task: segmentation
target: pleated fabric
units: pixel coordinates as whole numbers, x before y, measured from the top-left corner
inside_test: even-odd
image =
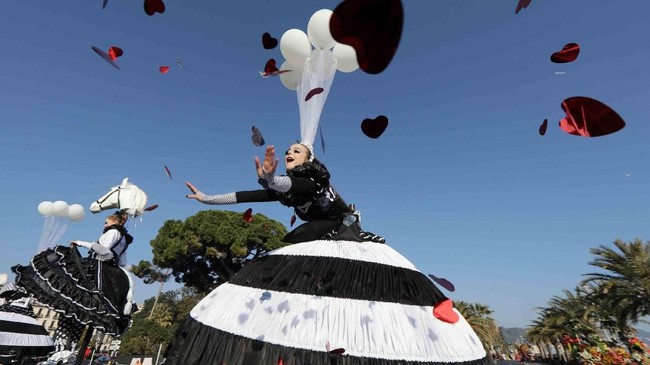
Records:
[[[333,364],[350,365],[411,365],[456,364],[481,365],[490,363],[481,342],[464,318],[453,324],[442,321],[433,316],[433,306],[446,298],[434,284],[409,261],[388,245],[368,242],[318,240],[286,246],[248,264],[226,283],[219,286],[194,307],[190,314],[179,327],[167,350],[165,365],[254,365],[329,365]],[[328,351],[340,348],[337,354]]]
[[[128,277],[122,270],[108,262],[104,262],[89,258],[81,258],[77,250],[62,246],[58,246],[53,249],[44,250],[32,258],[29,264],[24,266],[18,265],[11,269],[17,274],[16,284],[22,287],[42,304],[57,312],[62,316],[75,321],[82,325],[90,325],[109,335],[118,336],[125,332],[130,322],[130,317],[123,314],[127,296],[130,286]]]
[[[4,305],[0,307],[0,354],[5,354],[14,353],[21,357],[30,357],[43,356],[54,350],[54,343],[47,331],[36,319],[21,310],[23,308],[18,308],[8,305]]]

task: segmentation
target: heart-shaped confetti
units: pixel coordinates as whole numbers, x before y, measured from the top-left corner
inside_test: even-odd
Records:
[[[447,290],[451,292],[455,292],[455,286],[448,280],[444,278],[440,278],[435,276],[436,275],[429,274],[429,276],[432,280],[440,285]]]
[[[120,68],[107,53],[97,47],[93,46],[90,48],[97,54],[101,57],[112,66],[117,69],[119,70]]]
[[[580,46],[576,43],[569,43],[564,46],[562,50],[554,53],[550,56],[550,60],[555,63],[567,63],[572,62],[576,60],[579,54],[580,50]]]
[[[314,96],[322,93],[325,90],[321,87],[316,87],[308,92],[305,98],[305,102],[308,101]]]
[[[517,6],[515,10],[515,14],[516,14],[521,10],[527,8],[530,4],[532,0],[519,0]]]
[[[164,168],[165,172],[170,179],[173,179],[171,172],[167,166],[165,164]]]
[[[123,54],[123,50],[120,48],[116,46],[111,46],[108,51],[108,54],[112,61],[122,56]]]
[[[264,49],[274,49],[278,44],[278,40],[274,38],[267,32],[265,32],[262,36],[262,42]]]
[[[540,126],[539,129],[539,134],[542,136],[544,136],[547,130],[548,120],[549,119],[544,119],[544,120]]]
[[[160,66],[159,68],[159,72],[162,74],[166,74],[170,69],[170,67],[168,66]]]
[[[403,8],[401,0],[347,0],[341,2],[335,9],[330,19],[330,33],[337,42],[351,46],[355,49],[359,67],[364,71],[371,74],[381,73],[390,63],[397,50],[401,37],[403,25]]]
[[[252,222],[253,217],[252,212],[253,211],[252,208],[248,208],[244,213],[243,215],[243,219],[244,221],[249,223]]]
[[[449,323],[455,323],[459,321],[459,316],[453,309],[453,302],[449,299],[445,299],[435,305],[433,311],[433,315],[440,320]]]
[[[361,129],[364,134],[369,137],[375,139],[381,136],[386,129],[388,125],[388,117],[381,115],[374,119],[367,118],[362,121],[361,125]]]
[[[561,129],[570,134],[585,137],[594,137],[606,135],[619,131],[625,127],[625,122],[614,110],[600,101],[587,97],[572,97],[564,100],[561,105],[567,116],[559,122]]]
[[[158,206],[159,205],[155,204],[153,205],[152,205],[148,207],[144,208],[144,212],[145,211],[149,212],[154,210],[158,208]]]
[[[290,227],[291,227],[295,224],[296,220],[296,216],[295,214],[291,216],[290,223]]]
[[[157,12],[161,14],[165,12],[165,5],[163,1],[161,0],[145,0],[144,3],[144,10],[147,15],[152,16]]]
[[[272,59],[269,59],[265,65],[265,68],[263,72],[260,72],[260,75],[265,78],[271,76],[276,76],[282,73],[289,72],[292,70],[278,70],[277,68],[275,59],[271,58]]]
[[[260,130],[257,127],[253,126],[252,129],[252,141],[255,146],[262,146],[266,143],[262,135]]]

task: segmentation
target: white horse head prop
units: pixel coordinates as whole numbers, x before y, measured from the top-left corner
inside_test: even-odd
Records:
[[[135,185],[129,182],[128,183],[128,178],[125,178],[120,185],[111,188],[109,192],[91,204],[90,209],[91,213],[98,213],[105,210],[118,208],[116,209],[124,210],[131,216],[135,217],[142,215],[147,202],[147,194]]]

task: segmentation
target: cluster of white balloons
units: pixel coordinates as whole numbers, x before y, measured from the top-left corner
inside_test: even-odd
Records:
[[[57,201],[53,202],[49,201],[42,201],[38,206],[38,212],[42,215],[46,217],[50,217],[51,216],[63,218],[67,217],[74,221],[79,221],[83,219],[85,215],[85,212],[83,206],[79,204],[75,204],[69,205],[64,201]]]
[[[353,47],[336,42],[331,35],[329,28],[330,19],[334,11],[327,9],[321,9],[314,13],[309,20],[307,28],[307,34],[301,30],[297,29],[289,29],[282,36],[280,42],[280,49],[282,54],[286,59],[281,65],[280,70],[292,70],[291,72],[287,72],[280,74],[280,79],[283,85],[290,90],[296,90],[302,79],[302,73],[305,61],[307,60],[315,49],[331,50],[337,62],[337,70],[346,73],[353,72],[359,68],[358,62],[356,56],[356,52]]]

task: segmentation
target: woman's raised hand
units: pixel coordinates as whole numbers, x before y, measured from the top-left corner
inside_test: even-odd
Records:
[[[199,191],[194,185],[187,181],[185,183],[187,187],[191,190],[192,194],[186,195],[186,198],[193,199],[200,201],[200,195],[198,195]]]
[[[255,159],[255,163],[258,177],[263,177],[263,173],[273,174],[276,170],[280,159],[275,158],[275,150],[273,145],[267,146],[263,164],[260,164],[260,160],[256,155]]]

